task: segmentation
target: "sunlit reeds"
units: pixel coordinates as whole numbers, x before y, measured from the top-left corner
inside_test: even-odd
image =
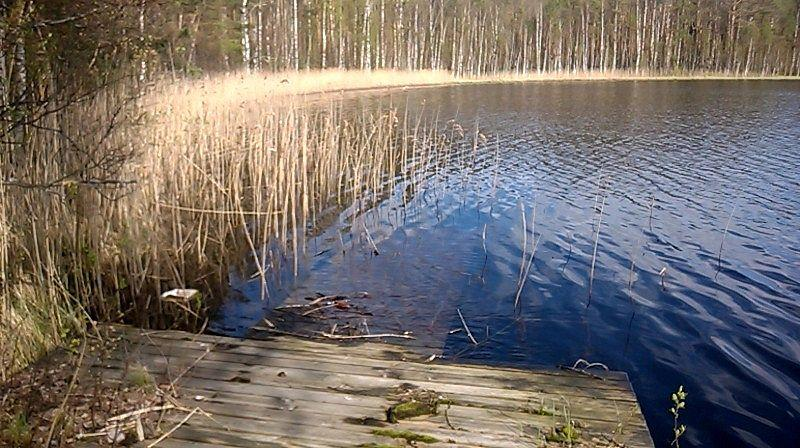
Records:
[[[321,210],[358,204],[364,211],[386,196],[397,183],[423,182],[432,166],[447,156],[448,136],[391,109],[349,112],[334,100],[310,107],[294,95],[271,92],[263,86],[239,93],[224,79],[218,86],[211,83],[158,87],[134,103],[124,103],[125,90],[103,92],[91,101],[72,105],[51,118],[51,127],[62,129],[59,133],[29,128],[31,159],[21,164],[6,154],[2,160],[4,173],[15,172],[0,185],[0,266],[2,270],[0,329],[2,372],[17,368],[91,319],[133,322],[144,326],[201,328],[216,300],[224,296],[230,268],[256,268],[244,274],[260,279],[262,295],[267,296],[270,266],[279,253],[297,268],[297,254],[304,250],[305,234],[314,228]],[[185,302],[161,301],[160,292],[173,288],[196,288],[203,294]],[[126,119],[109,128],[121,106]],[[77,151],[73,142],[78,141],[86,151]]]

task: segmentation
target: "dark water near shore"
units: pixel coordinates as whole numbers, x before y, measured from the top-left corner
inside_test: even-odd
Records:
[[[361,215],[344,209],[331,226],[309,241],[297,281],[286,275],[267,303],[260,301],[258,282],[234,282],[242,294],[226,302],[211,329],[241,336],[286,298],[355,291],[370,292],[370,331],[411,331],[428,345],[442,347],[447,356],[458,360],[533,366],[571,364],[580,358],[629,372],[657,446],[668,446],[671,429],[669,394],[683,384],[689,393],[682,419],[688,429],[681,446],[800,446],[800,207],[800,82],[708,82],[614,82],[518,84],[434,88],[357,100],[355,107],[394,104],[418,113],[437,112],[442,123],[452,118],[468,128],[477,124],[489,143],[471,156],[468,168],[453,166],[426,182],[407,205],[394,196]],[[523,254],[522,207],[528,223],[528,255],[532,239],[539,241],[516,311],[514,305]],[[449,334],[448,330],[462,327],[456,309],[460,309],[481,344],[474,348],[463,333]],[[363,221],[381,252],[375,257],[361,231]],[[593,282],[589,279],[599,223]],[[343,232],[344,254],[337,233],[352,227],[354,232]]]

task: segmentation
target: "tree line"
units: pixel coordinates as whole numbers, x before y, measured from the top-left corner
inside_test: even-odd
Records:
[[[152,69],[189,73],[199,70],[262,69],[275,70],[334,68],[447,69],[459,75],[482,75],[506,72],[528,73],[624,70],[637,73],[711,72],[741,75],[798,74],[800,3],[796,0],[496,0],[186,0],[179,2],[143,5],[143,32],[151,42]]]

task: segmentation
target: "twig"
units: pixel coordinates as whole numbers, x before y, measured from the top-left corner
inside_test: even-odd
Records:
[[[57,413],[54,414],[54,418],[49,430],[47,440],[44,446],[50,446],[56,425],[59,420],[63,418],[63,415],[68,399],[72,392],[76,384],[79,372],[81,368],[88,342],[85,340],[76,367],[66,393]]]
[[[325,337],[330,339],[345,340],[366,339],[377,338],[392,338],[413,339],[417,339],[411,335],[403,334],[395,334],[385,333],[379,334],[357,335],[336,335],[328,333],[322,332],[316,332]]]
[[[258,326],[255,326],[250,329],[256,331],[262,331],[286,336],[290,336],[309,339],[315,339],[318,337],[314,335],[306,334],[276,329]]]
[[[325,305],[311,309],[301,314],[301,316],[307,316],[321,310],[334,307],[337,306],[337,303],[333,303],[331,304]]]
[[[450,408],[451,404],[449,403],[448,402],[447,407],[444,411],[444,415],[446,423],[447,423],[448,427],[453,430],[457,430],[457,428],[452,425],[449,418],[448,411]]]
[[[525,211],[524,206],[520,203],[521,214],[522,218],[523,230],[523,247],[522,256],[519,275],[518,282],[518,286],[521,282],[524,274],[525,262],[525,258],[527,246],[527,224]]]
[[[263,212],[243,210],[225,210],[203,209],[181,206],[162,202],[158,202],[160,206],[182,211],[204,214],[223,215],[236,215],[259,216],[263,216],[276,215],[282,213],[281,211],[267,212]]]
[[[600,211],[595,239],[592,260],[590,272],[589,295],[591,298],[596,259],[598,245],[601,227],[604,208],[606,198],[604,195]]]
[[[572,371],[581,374],[597,379],[605,381],[605,378],[602,377],[594,374],[585,370],[577,369],[570,366],[561,365],[557,365],[559,369]]]
[[[609,368],[605,364],[597,362],[591,363],[581,358],[580,358],[571,366],[558,365],[559,369],[568,370],[582,374],[598,379],[605,380],[603,377],[594,374],[588,371],[588,369],[596,367],[600,367],[609,372]]]
[[[344,300],[345,298],[344,296],[338,295],[327,295],[316,298],[303,306],[307,306],[305,307],[313,306],[327,300]]]
[[[651,201],[649,209],[649,226],[652,232],[652,226],[653,210],[655,203],[655,196],[653,196],[651,200]]]
[[[182,426],[196,413],[201,409],[196,407],[182,420],[176,425],[156,440],[147,446],[147,448],[151,448],[165,439]]]
[[[187,367],[176,377],[170,382],[170,387],[174,392],[175,388],[175,385],[181,378],[198,364],[204,357],[210,353],[212,349],[216,346],[216,342],[212,347],[206,347],[206,351],[201,355],[195,359],[193,363]]]
[[[111,417],[107,419],[108,422],[112,422],[125,420],[129,418],[152,412],[174,409],[176,406],[172,404],[166,404],[168,405],[157,406],[153,406],[132,411],[126,413]]]
[[[484,224],[483,230],[482,233],[482,244],[484,253],[487,253],[486,242],[486,236],[487,224]]]
[[[538,244],[541,239],[541,234],[538,239],[536,239],[533,245],[531,253],[526,267],[523,275],[520,280],[515,298],[514,308],[516,309],[519,305],[519,301],[529,273],[536,251]]]
[[[283,311],[289,309],[304,308],[310,305],[306,304],[291,304],[289,305],[285,305],[279,306],[274,308],[275,311]]]
[[[461,320],[463,326],[465,330],[468,337],[474,345],[478,345],[478,343],[472,334],[460,310],[460,308],[457,308],[457,312]]]
[[[729,218],[725,227],[722,239],[720,245],[718,253],[718,269],[722,268],[721,267],[721,257],[725,240],[735,211],[735,207],[733,207],[729,216]]]
[[[345,297],[338,295],[325,295],[317,298],[307,303],[301,304],[292,304],[279,306],[274,308],[274,310],[280,311],[288,309],[301,308],[305,308],[313,306],[327,300],[344,300]]]
[[[586,365],[580,369],[583,370],[587,370],[594,367],[602,367],[604,370],[609,371],[609,368],[605,364],[597,362],[591,363],[581,358],[573,364],[572,368],[577,370],[582,363]]]
[[[362,222],[362,225],[366,233],[367,238],[369,243],[370,243],[373,248],[374,255],[380,255],[376,245],[373,240],[367,228],[365,223]]]

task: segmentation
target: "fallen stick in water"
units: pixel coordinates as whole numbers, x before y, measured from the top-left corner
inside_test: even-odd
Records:
[[[336,295],[325,295],[317,298],[307,303],[295,304],[291,304],[279,306],[273,309],[277,311],[282,311],[287,309],[306,308],[311,307],[320,303],[327,300],[331,300],[335,301],[340,300],[346,300],[346,296]]]
[[[320,306],[307,311],[301,314],[301,316],[307,316],[314,313],[315,312],[325,309],[335,307],[337,306],[337,303],[332,303],[332,304]]]
[[[411,335],[403,334],[391,334],[387,333],[381,334],[355,335],[338,335],[322,332],[316,332],[324,337],[331,339],[344,340],[366,339],[377,338],[392,338],[413,339],[417,339]]]
[[[374,255],[380,255],[379,251],[368,230],[365,223],[362,223],[364,229],[366,233],[367,238],[373,249]]]
[[[457,312],[461,320],[463,326],[469,338],[474,345],[478,345],[478,343],[472,334],[460,310],[460,308],[457,308]]]

